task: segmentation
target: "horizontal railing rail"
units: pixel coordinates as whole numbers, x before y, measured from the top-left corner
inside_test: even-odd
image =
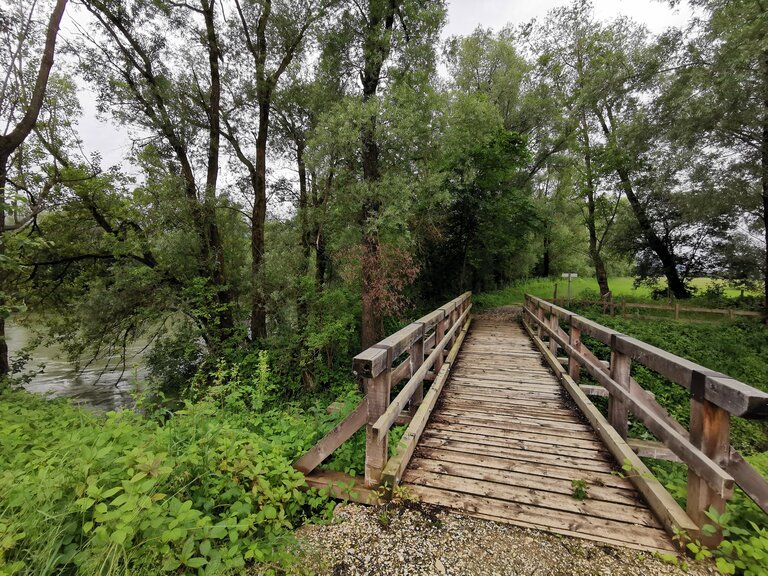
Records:
[[[409,427],[398,446],[398,451],[390,462],[395,471],[384,479],[391,487],[398,482],[406,465],[426,421],[447,376],[450,363],[454,360],[468,327],[471,307],[471,292],[466,292],[360,353],[353,360],[353,372],[361,379],[365,397],[361,402],[346,418],[294,463],[294,467],[306,474],[310,473],[357,431],[366,425],[365,487],[370,488],[377,486],[382,482],[389,450],[389,429],[398,422],[410,423]],[[428,396],[424,396],[424,381],[433,381]],[[392,389],[406,381],[395,398],[391,399]]]
[[[623,439],[627,439],[629,413],[638,419],[674,456],[688,466],[687,514],[699,528],[708,522],[705,512],[712,506],[720,512],[724,511],[725,503],[732,495],[735,483],[764,510],[768,513],[768,483],[730,444],[730,416],[758,419],[768,418],[768,394],[719,372],[709,369],[634,338],[625,335],[537,297],[525,295],[524,319],[529,330],[553,362],[560,369],[557,353],[561,348],[566,354],[567,371],[561,368],[562,376],[582,392],[578,385],[582,368],[604,389],[604,393],[598,392],[595,386],[584,386],[583,391],[608,396],[608,422]],[[650,393],[642,388],[630,375],[632,362],[636,362],[691,391],[690,431],[672,418]],[[588,336],[608,346],[612,352],[608,366],[592,353],[582,341],[582,336]]]

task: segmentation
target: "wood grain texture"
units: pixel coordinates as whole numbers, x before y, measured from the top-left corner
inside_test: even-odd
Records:
[[[658,521],[629,480],[614,473],[618,466],[615,460],[581,416],[528,337],[518,325],[476,318],[402,479],[403,484],[422,501],[441,505],[466,514],[598,541],[653,550],[671,550],[674,546]],[[573,497],[573,480],[586,482],[588,497],[580,501]]]

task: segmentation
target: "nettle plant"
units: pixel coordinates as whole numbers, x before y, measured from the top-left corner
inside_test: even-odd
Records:
[[[58,402],[48,403],[17,392],[0,395],[0,502],[0,575],[90,574],[155,574],[159,571],[220,575],[243,567],[250,562],[262,563],[266,572],[293,560],[288,550],[294,526],[332,510],[332,504],[320,493],[303,491],[305,481],[279,449],[269,450],[270,441],[218,417],[212,403],[190,404],[162,427],[129,412],[112,413],[103,418]]]

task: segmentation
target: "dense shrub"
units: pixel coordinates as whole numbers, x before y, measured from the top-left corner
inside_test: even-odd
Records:
[[[161,571],[207,574],[221,574],[243,567],[246,562],[259,562],[268,567],[291,561],[287,550],[293,528],[333,505],[315,492],[303,492],[304,478],[290,466],[292,457],[331,424],[308,420],[292,435],[286,433],[292,422],[290,415],[263,419],[262,428],[269,428],[270,422],[283,422],[282,429],[254,431],[258,415],[246,427],[210,398],[188,405],[163,424],[129,411],[100,416],[58,401],[46,401],[21,392],[2,391],[0,401],[0,574],[156,574]],[[313,425],[317,432],[300,440],[296,436]]]

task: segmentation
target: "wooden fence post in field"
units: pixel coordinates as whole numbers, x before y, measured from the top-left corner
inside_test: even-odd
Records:
[[[727,466],[730,454],[730,413],[705,399],[704,392],[706,376],[700,372],[693,372],[691,380],[690,442],[720,466]],[[687,499],[687,512],[691,519],[699,526],[713,523],[705,514],[711,505],[720,514],[724,513],[726,501],[689,467],[688,472]],[[715,547],[722,539],[722,533],[718,532],[713,535],[701,534],[701,540],[706,546]]]
[[[674,317],[675,321],[680,319],[680,305],[679,301],[675,301],[674,308]]]
[[[630,391],[630,380],[631,358],[625,354],[615,351],[615,334],[612,338],[611,350],[610,370],[611,378],[626,390]],[[628,407],[624,401],[612,394],[609,395],[608,410],[609,421],[613,427],[623,438],[627,439],[628,427]]]

